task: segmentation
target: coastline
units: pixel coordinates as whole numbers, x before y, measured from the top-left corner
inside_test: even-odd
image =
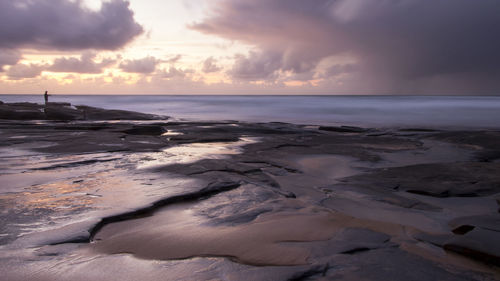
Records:
[[[421,127],[438,129],[445,128],[457,130],[497,129],[500,118],[500,97],[496,96],[483,97],[459,96],[341,96],[260,96],[256,99],[249,96],[175,96],[170,95],[150,96],[137,96],[123,95],[113,96],[91,95],[84,96],[62,95],[53,95],[50,101],[59,102],[69,102],[76,105],[84,105],[109,109],[119,109],[133,111],[139,111],[150,114],[169,115],[182,120],[194,122],[198,120],[211,121],[237,120],[241,122],[257,123],[278,122],[297,124],[308,124],[328,126],[340,126],[345,125],[372,128],[417,128]],[[11,102],[41,102],[40,95],[0,95],[0,100]]]
[[[233,121],[203,122],[184,122],[147,114],[56,104],[51,104],[52,114],[40,116],[42,106],[1,104],[4,115],[22,119],[0,121],[4,182],[12,185],[1,193],[6,235],[2,237],[0,272],[10,280],[23,280],[28,276],[33,280],[86,280],[91,269],[96,270],[96,280],[113,280],[122,275],[123,280],[136,280],[138,275],[154,281],[169,273],[170,279],[211,279],[221,275],[231,279],[246,280],[251,272],[260,280],[304,280],[309,277],[322,278],[385,280],[389,279],[410,280],[437,279],[450,280],[494,280],[499,278],[500,133],[498,129],[464,131],[419,128],[393,129],[300,125],[285,123],[254,123]],[[7,228],[22,221],[34,226],[28,234],[25,229]],[[123,269],[123,273],[108,274],[105,269],[113,266]],[[50,219],[54,226],[46,229],[37,226]],[[76,268],[64,260],[83,262]],[[52,220],[52,216],[65,216],[61,221]],[[45,116],[49,121],[31,122]],[[9,208],[20,211],[13,215]],[[29,263],[31,269],[21,269]]]

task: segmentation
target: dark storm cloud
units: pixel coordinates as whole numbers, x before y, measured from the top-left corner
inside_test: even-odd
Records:
[[[127,60],[121,63],[119,68],[125,72],[134,73],[136,73],[148,74],[155,71],[156,67],[161,61],[155,58],[150,56],[151,57],[146,57],[141,59],[133,60]]]
[[[237,79],[248,80],[267,80],[275,78],[275,72],[281,68],[279,67],[283,67],[282,62],[282,56],[278,53],[269,51],[265,52],[257,52],[251,51],[248,56],[240,55],[236,55],[234,64],[232,68],[228,73],[233,77]]]
[[[423,90],[430,82],[439,84],[441,89],[456,89],[453,82],[470,77],[469,90],[485,91],[492,90],[500,91],[500,53],[500,3],[496,0],[438,0],[434,1],[416,0],[316,0],[309,1],[297,0],[223,0],[217,2],[212,14],[205,21],[189,26],[193,29],[253,45],[259,50],[245,58],[238,58],[231,73],[237,78],[247,77],[251,79],[269,77],[278,70],[291,71],[295,73],[305,73],[313,71],[320,61],[331,56],[349,56],[357,61],[356,69],[366,78],[371,77],[371,83],[378,84],[380,89],[404,89],[407,85]],[[331,69],[332,74],[338,75],[341,68]],[[354,65],[343,70],[352,72]]]
[[[357,71],[357,66],[353,64],[336,64],[327,68],[323,74],[326,77],[331,77],[343,74],[346,74],[351,73]]]
[[[83,73],[91,73],[93,74],[102,73],[104,68],[114,64],[117,60],[109,59],[104,59],[100,62],[95,62],[94,59],[96,55],[93,53],[85,53],[79,58],[66,58],[64,57],[55,59],[54,63],[46,69],[53,72]]]
[[[82,6],[81,1],[57,0],[0,0],[0,48],[19,48],[26,47],[40,49],[72,50],[79,49],[99,49],[114,50],[121,47],[143,32],[143,28],[134,20],[133,13],[129,8],[129,2],[122,0],[112,0],[103,3],[100,11],[93,11]]]

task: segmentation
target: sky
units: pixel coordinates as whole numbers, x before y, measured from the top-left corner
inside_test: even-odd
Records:
[[[494,0],[213,0],[0,0],[0,94],[38,94],[47,91],[57,94],[301,94],[327,94],[474,95],[500,95],[500,1]]]

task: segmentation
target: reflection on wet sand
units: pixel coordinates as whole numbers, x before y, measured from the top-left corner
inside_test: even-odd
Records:
[[[184,144],[167,148],[159,152],[138,154],[141,158],[137,161],[137,169],[145,169],[175,164],[185,164],[192,163],[204,159],[223,159],[229,157],[227,156],[241,153],[241,146],[256,142],[256,138],[242,138],[238,141],[229,143],[224,142],[200,143]]]
[[[109,225],[102,229],[95,238],[95,242],[90,247],[99,252],[111,254],[124,253],[130,253],[139,258],[158,260],[185,259],[195,257],[215,256],[222,257],[230,257],[238,262],[253,265],[299,265],[308,263],[309,250],[293,244],[300,242],[323,240],[329,239],[340,228],[335,216],[325,212],[313,214],[279,214],[261,217],[251,223],[237,226],[206,226],[200,218],[194,216],[188,206],[184,205],[166,209],[157,213],[151,218],[121,222]]]
[[[56,229],[68,224],[86,219],[91,220],[114,213],[141,206],[166,194],[184,191],[183,185],[191,181],[171,176],[168,181],[151,184],[166,176],[130,173],[129,167],[136,165],[128,159],[131,155],[125,154],[108,162],[95,161],[90,164],[85,164],[85,159],[102,159],[108,155],[96,154],[87,154],[78,156],[68,156],[54,157],[33,163],[29,162],[23,166],[19,164],[8,170],[8,174],[1,175],[3,193],[0,194],[0,209],[6,222],[0,229],[2,235],[0,241],[6,243],[20,237],[30,234],[43,233],[43,231]],[[74,164],[76,160],[79,164]],[[54,167],[49,169],[45,167]]]

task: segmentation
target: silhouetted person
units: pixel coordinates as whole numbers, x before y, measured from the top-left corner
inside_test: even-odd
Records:
[[[48,91],[45,91],[44,98],[46,106],[48,102],[48,96],[49,98]]]

